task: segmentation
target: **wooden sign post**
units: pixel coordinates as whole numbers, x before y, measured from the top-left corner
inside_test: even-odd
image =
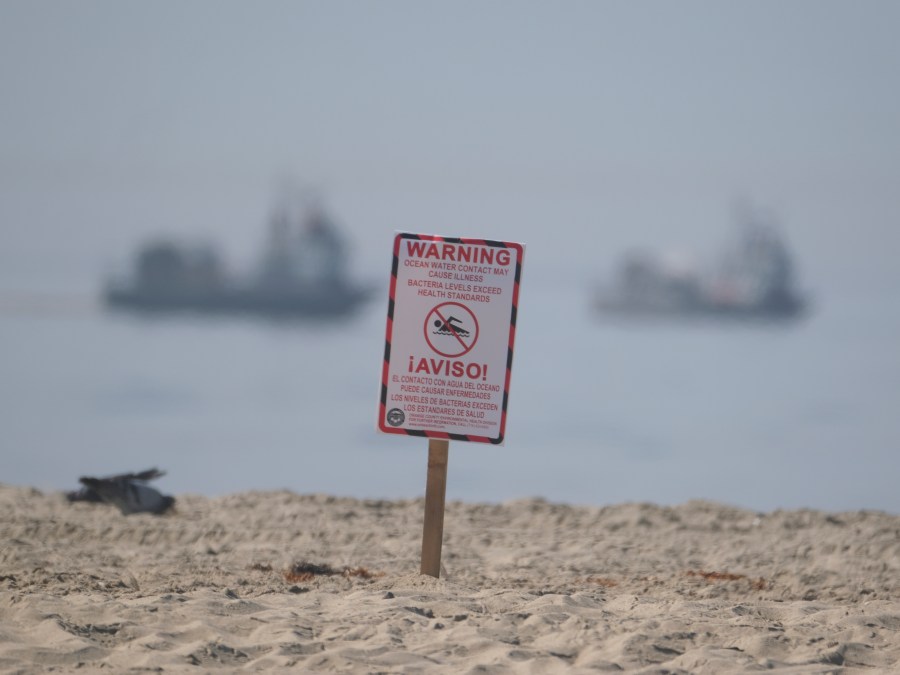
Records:
[[[428,459],[421,561],[421,573],[439,578],[440,571],[448,462],[449,441],[433,438],[429,442],[429,454]]]
[[[394,242],[381,391],[377,428],[384,433],[429,438],[429,452],[422,547],[421,573],[439,578],[440,572],[449,440],[500,445],[504,439],[524,246],[518,243],[398,232]]]

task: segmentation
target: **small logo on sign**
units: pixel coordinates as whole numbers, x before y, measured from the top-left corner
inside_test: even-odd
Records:
[[[405,420],[405,415],[403,411],[398,408],[394,408],[389,410],[386,416],[386,421],[392,426],[397,427],[403,424]]]

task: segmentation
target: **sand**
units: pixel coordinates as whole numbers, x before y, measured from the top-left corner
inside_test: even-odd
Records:
[[[696,500],[673,508],[640,503],[593,508],[526,500],[495,505],[448,502],[441,579],[418,575],[423,501],[370,501],[280,492],[251,492],[216,498],[182,495],[169,515],[123,515],[106,504],[67,503],[62,493],[44,493],[28,488],[0,485],[0,672],[127,672],[280,671],[336,673],[741,673],[768,670],[783,673],[900,673],[900,516],[868,511],[833,513],[802,510],[759,513]]]

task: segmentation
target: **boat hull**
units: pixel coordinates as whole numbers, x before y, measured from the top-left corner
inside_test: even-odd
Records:
[[[350,313],[366,301],[371,294],[368,289],[353,287],[327,287],[317,286],[313,288],[274,290],[252,289],[239,289],[171,292],[123,287],[108,288],[104,295],[105,303],[112,309],[151,314],[184,313],[219,315],[250,315],[289,318],[341,316]]]

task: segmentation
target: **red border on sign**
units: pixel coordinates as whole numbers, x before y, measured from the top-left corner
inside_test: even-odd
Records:
[[[383,359],[381,393],[378,414],[378,427],[382,432],[403,435],[486,443],[499,444],[504,441],[511,373],[518,309],[519,293],[524,253],[523,245],[517,243],[467,238],[459,238],[407,233],[397,233],[394,240],[393,255],[385,336],[385,347]],[[499,432],[497,437],[490,437],[424,430],[406,429],[386,425],[388,380],[390,367],[392,332],[400,247],[402,239],[481,245],[516,250],[516,265],[510,314],[510,325],[505,379]]]

